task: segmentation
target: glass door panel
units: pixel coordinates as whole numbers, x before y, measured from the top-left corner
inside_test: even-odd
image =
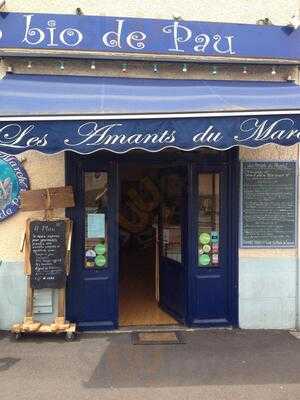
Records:
[[[101,172],[85,172],[85,242],[85,258],[84,267],[87,269],[99,269],[107,267],[108,253],[108,234],[107,230],[108,206],[108,173],[103,171]]]
[[[220,177],[219,173],[202,173],[198,175],[198,267],[211,268],[219,266],[220,221]]]
[[[162,249],[162,256],[181,263],[182,261],[182,210],[183,188],[183,178],[182,174],[176,173],[172,173],[162,177],[162,203],[161,207],[162,219],[163,244]]]

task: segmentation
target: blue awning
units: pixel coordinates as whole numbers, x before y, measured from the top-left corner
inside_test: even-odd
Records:
[[[116,78],[97,77],[31,75],[18,75],[10,74],[0,81],[0,108],[1,116],[80,115],[167,113],[201,112],[246,111],[300,109],[300,87],[292,83],[282,82],[264,82],[189,80]]]
[[[104,149],[120,153],[135,149],[158,151],[171,146],[183,150],[191,150],[204,146],[221,150],[240,145],[255,147],[268,143],[291,145],[300,141],[300,86],[286,82],[213,81],[148,79],[29,75],[18,75],[10,74],[0,81],[0,151],[15,154],[32,148],[46,153],[56,153],[61,151],[70,150],[85,154]]]

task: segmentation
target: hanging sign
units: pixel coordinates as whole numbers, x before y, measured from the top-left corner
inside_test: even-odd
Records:
[[[2,13],[0,15],[0,48],[4,54],[9,49],[26,49],[46,50],[49,54],[54,51],[87,51],[103,53],[126,53],[163,55],[176,56],[205,56],[223,58],[254,58],[300,60],[300,30],[285,26],[261,26],[263,25],[170,20],[96,16],[82,16],[50,14],[16,13]]]
[[[19,210],[20,206],[20,201],[21,193],[27,191],[29,188],[29,179],[27,174],[25,170],[20,161],[16,158],[12,156],[0,152],[0,221],[1,221],[15,214]]]
[[[74,151],[81,154],[87,154],[102,150],[106,150],[118,153],[125,153],[134,149],[139,149],[154,152],[173,147],[182,150],[192,150],[203,147],[208,147],[220,150],[225,150],[235,146],[259,147],[268,143],[272,143],[289,146],[300,142],[300,115],[276,116],[261,115],[256,117],[242,116],[179,118],[131,120],[67,120],[4,122],[0,122],[0,150],[12,154],[18,154],[27,150],[38,150],[43,153],[52,154],[64,151]]]

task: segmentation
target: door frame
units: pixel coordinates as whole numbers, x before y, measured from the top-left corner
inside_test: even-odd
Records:
[[[202,158],[195,152],[180,152],[180,161],[187,166],[187,213],[186,252],[185,297],[186,315],[185,322],[187,326],[191,326],[191,300],[189,294],[191,294],[191,271],[193,267],[192,250],[194,237],[193,224],[193,220],[197,207],[194,196],[195,190],[195,171],[199,166],[208,167],[226,165],[228,169],[228,177],[227,203],[232,206],[227,207],[228,219],[230,225],[227,230],[228,234],[228,246],[232,250],[228,252],[228,278],[229,280],[228,295],[231,310],[230,317],[230,325],[238,328],[238,253],[239,221],[239,153],[238,148],[233,148],[227,151],[219,151]],[[80,175],[80,169],[85,160],[100,159],[102,163],[110,161],[122,165],[122,163],[137,163],[141,162],[152,166],[159,165],[166,165],[170,166],[174,160],[174,156],[170,153],[151,153],[143,152],[136,154],[127,153],[122,155],[102,151],[89,155],[80,155],[70,152],[65,152],[65,184],[73,186],[76,201],[82,190],[79,177]],[[116,322],[113,328],[118,328],[118,317],[119,309],[118,305],[119,289],[118,285],[119,269],[119,263],[117,257],[114,267],[115,275],[114,273],[117,306],[116,317]],[[67,296],[66,300],[67,318],[72,320],[73,313],[71,300],[73,288],[72,287],[72,282],[68,279],[67,288]],[[66,215],[74,221],[74,229],[80,228],[80,224],[78,212],[75,208],[66,209]],[[119,178],[115,175],[116,194],[119,198]]]

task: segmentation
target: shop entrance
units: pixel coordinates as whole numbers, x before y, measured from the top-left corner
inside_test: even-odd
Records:
[[[68,283],[67,316],[71,321],[75,321],[80,330],[114,329],[123,326],[147,326],[183,324],[189,326],[228,326],[237,324],[237,287],[238,168],[234,151],[222,152],[212,152],[208,150],[187,153],[170,151],[154,155],[140,152],[121,156],[104,153],[87,156],[67,155],[67,182],[74,187],[76,206],[67,213],[74,222],[72,268]]]
[[[141,165],[137,169],[136,164],[124,164],[120,169],[119,178],[120,195],[119,200],[119,326],[142,325],[172,325],[185,320],[185,267],[183,257],[183,253],[185,237],[184,222],[186,215],[186,167],[178,167],[168,168],[163,166],[147,164]]]

